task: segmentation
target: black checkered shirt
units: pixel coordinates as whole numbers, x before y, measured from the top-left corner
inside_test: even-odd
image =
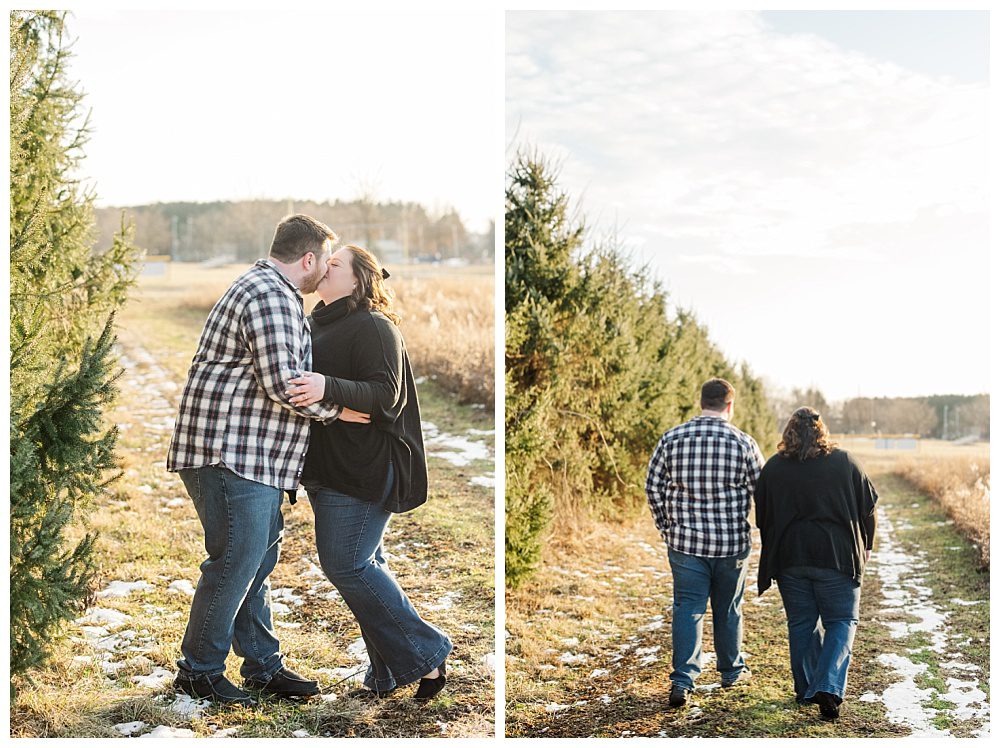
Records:
[[[320,403],[305,407],[291,404],[285,392],[290,379],[312,368],[312,343],[300,292],[270,260],[259,260],[252,268],[237,278],[211,311],[203,329],[182,396],[167,459],[168,472],[219,464],[250,480],[285,490],[297,488],[308,446],[311,418],[329,422],[339,417],[342,407]]]
[[[655,522],[666,544],[672,549],[686,554],[707,557],[723,557],[741,554],[750,548],[750,526],[748,520],[751,499],[764,459],[755,440],[720,417],[701,415],[667,431],[661,438],[650,460],[646,484],[647,497]]]

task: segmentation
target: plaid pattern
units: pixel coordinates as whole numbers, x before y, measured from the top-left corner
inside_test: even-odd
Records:
[[[764,459],[755,440],[722,418],[711,416],[698,416],[666,432],[661,438],[650,460],[646,484],[647,497],[654,519],[663,539],[670,548],[685,554],[706,557],[723,557],[741,554],[750,548],[750,526],[748,520],[751,499]]]
[[[319,403],[304,407],[291,404],[285,392],[288,380],[312,368],[312,343],[300,292],[269,260],[260,260],[236,280],[209,313],[188,375],[168,454],[167,471],[220,464],[247,479],[285,490],[297,488],[308,446],[311,418],[329,422],[339,417],[342,407]]]

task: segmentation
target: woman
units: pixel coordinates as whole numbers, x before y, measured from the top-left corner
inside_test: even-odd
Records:
[[[823,719],[836,720],[844,697],[852,645],[858,620],[861,581],[874,539],[877,494],[860,464],[847,451],[836,448],[818,411],[805,406],[795,411],[784,429],[777,453],[764,465],[755,490],[756,522],[762,536],[757,593],[762,594],[776,578],[787,617],[790,655],[796,700],[800,703],[817,703]]]
[[[426,501],[427,472],[413,375],[385,281],[388,275],[370,252],[350,244],[335,252],[317,289],[321,299],[310,316],[313,340],[313,365],[316,370],[291,381],[292,401],[303,405],[325,399],[371,415],[371,425],[335,421],[328,424],[313,422],[302,480],[314,509],[317,546],[322,569],[352,610],[360,626],[371,663],[361,688],[349,694],[361,698],[380,698],[401,686],[420,680],[415,699],[428,700],[445,687],[445,660],[453,645],[442,631],[422,620],[390,572],[383,556],[382,537],[392,513],[407,511]]]

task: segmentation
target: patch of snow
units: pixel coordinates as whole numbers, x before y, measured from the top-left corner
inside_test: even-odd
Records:
[[[608,669],[598,668],[592,671],[588,677],[592,679],[604,677],[608,675],[610,671]]]
[[[275,600],[285,601],[299,607],[305,603],[302,596],[295,594],[295,590],[291,588],[280,588],[271,590],[271,597],[272,601]]]
[[[452,608],[455,601],[461,597],[461,593],[457,591],[445,593],[436,603],[425,606],[426,610],[434,611],[447,610]]]
[[[564,664],[580,664],[585,662],[590,658],[585,654],[577,654],[568,652],[564,652],[558,659],[558,661]]]
[[[176,728],[162,725],[157,727],[152,731],[140,736],[140,739],[145,738],[192,738],[197,736],[192,730],[185,728]]]
[[[292,737],[299,738],[305,738],[312,737],[308,730],[303,729],[299,729],[292,732]]]
[[[171,592],[192,596],[195,594],[195,588],[189,580],[183,579],[173,581],[168,585],[167,590]]]
[[[554,713],[574,708],[580,706],[584,705],[588,702],[585,699],[571,704],[560,704],[553,702],[547,704],[544,708],[547,713]]]
[[[288,622],[278,620],[280,621],[274,621],[274,625],[279,628],[288,629],[296,629],[301,628],[303,624],[300,622]]]
[[[495,488],[495,477],[491,475],[486,475],[482,476],[475,476],[468,481],[472,485],[488,488]]]
[[[491,673],[495,672],[495,653],[491,652],[484,655],[481,660],[482,665]]]
[[[120,626],[133,619],[130,615],[116,610],[98,607],[87,609],[84,616],[75,620],[76,624],[99,626],[106,624],[112,626]]]
[[[235,736],[239,729],[238,727],[233,727],[214,731],[210,738],[226,738],[230,737]]]
[[[347,654],[359,662],[368,662],[369,660],[367,649],[364,639],[359,637],[347,647]]]
[[[132,676],[131,680],[140,686],[154,688],[160,688],[173,680],[174,674],[160,667],[156,667],[149,675],[144,676],[140,675]]]
[[[289,606],[282,602],[271,602],[271,608],[272,614],[277,615],[283,615],[292,612]]]
[[[210,704],[207,700],[195,699],[186,694],[164,694],[155,699],[156,703],[162,704],[167,709],[185,718],[194,719],[200,717]]]
[[[128,597],[132,592],[139,591],[150,591],[154,589],[153,585],[146,581],[142,580],[132,582],[128,582],[116,580],[111,582],[108,587],[94,595],[98,598],[119,597]]]
[[[113,725],[113,729],[122,736],[127,737],[132,735],[146,727],[146,723],[141,721],[134,721],[136,722],[120,723]]]

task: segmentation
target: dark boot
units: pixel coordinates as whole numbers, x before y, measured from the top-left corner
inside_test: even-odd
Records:
[[[435,678],[421,678],[419,682],[419,686],[414,698],[419,701],[428,701],[439,693],[444,688],[446,681],[446,666],[444,661],[438,667],[439,675]]]
[[[821,718],[828,721],[836,720],[839,716],[839,699],[833,694],[821,691],[817,691],[813,698],[813,702],[819,705]]]
[[[250,694],[237,687],[222,674],[213,676],[203,675],[193,678],[188,678],[181,675],[177,676],[173,684],[175,690],[196,699],[207,699],[215,703],[229,705],[252,706],[254,702]]]
[[[684,706],[686,704],[687,696],[687,690],[679,684],[674,683],[669,694],[668,703],[670,707],[676,708]]]
[[[260,692],[262,695],[288,699],[307,699],[320,693],[317,682],[303,677],[283,667],[267,681],[248,679],[244,681],[244,687],[250,690]]]

